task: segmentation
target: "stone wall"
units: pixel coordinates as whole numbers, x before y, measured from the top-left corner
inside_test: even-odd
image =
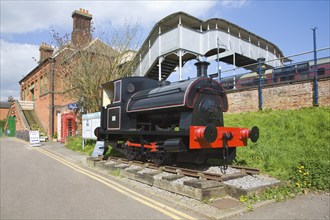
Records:
[[[290,109],[296,109],[313,106],[313,80],[308,80],[310,81],[306,81],[284,84],[267,86],[263,87],[263,109],[279,109],[283,110]],[[258,98],[258,88],[254,88],[252,89],[229,91],[227,95],[229,103],[229,108],[228,113],[233,113],[253,111],[258,111],[258,107],[259,103]],[[319,79],[319,106],[330,106],[330,78]]]

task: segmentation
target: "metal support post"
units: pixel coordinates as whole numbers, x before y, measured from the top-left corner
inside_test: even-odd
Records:
[[[263,105],[262,90],[262,66],[265,60],[265,58],[259,58],[257,59],[258,65],[258,69],[259,81],[258,94],[259,106],[259,110],[262,110],[263,109]]]
[[[182,51],[180,48],[179,53],[179,81],[183,80],[182,79]]]
[[[316,42],[316,29],[318,28],[314,27],[316,28],[312,28],[313,32],[313,37],[314,53],[314,69],[313,67],[314,75],[314,95],[313,106],[319,106],[318,98],[318,80],[317,63],[317,59]]]
[[[158,80],[161,81],[162,79],[161,70],[162,66],[161,65],[163,61],[163,57],[160,57],[158,61]]]
[[[221,83],[221,75],[220,64],[220,60],[219,56],[220,50],[219,38],[217,38],[217,66],[218,78],[218,82]]]
[[[233,64],[235,67],[233,77],[233,89],[236,89],[236,53],[233,53]]]

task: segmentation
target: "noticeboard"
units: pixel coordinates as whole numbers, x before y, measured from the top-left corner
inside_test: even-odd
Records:
[[[100,112],[96,112],[94,113],[93,113],[82,115],[82,138],[85,139],[92,139],[96,140],[97,138],[94,134],[94,130],[98,127],[100,126],[100,116],[101,116]]]

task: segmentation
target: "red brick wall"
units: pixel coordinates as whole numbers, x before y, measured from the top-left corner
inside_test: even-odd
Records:
[[[269,86],[263,87],[263,109],[297,109],[305,107],[313,107],[313,81],[305,81],[291,84],[285,84],[274,86]],[[228,113],[234,113],[252,111],[258,111],[258,89],[256,88],[254,89],[229,92],[228,93],[229,108]],[[319,81],[319,106],[330,106],[330,79],[326,78]]]
[[[29,77],[25,79],[21,85],[21,101],[23,98],[23,90],[25,90],[25,101],[32,101],[32,94],[29,88],[33,82],[34,86],[34,109],[42,127],[47,131],[48,135],[51,135],[52,124],[51,105],[52,98],[51,91],[52,87],[51,82],[51,63],[46,61],[45,63],[36,68],[33,74]],[[65,80],[65,77],[62,73],[61,58],[63,57],[59,56],[56,59],[54,71],[55,76],[54,80],[55,84],[54,88],[55,92],[54,97],[54,131],[57,132],[57,122],[56,111],[60,111],[61,113],[65,113],[71,111],[67,109],[67,104],[73,102],[70,98],[65,96],[62,92],[66,90],[63,80]],[[47,92],[45,93],[40,91],[40,84],[43,83],[44,78],[46,78],[47,86]]]
[[[0,120],[3,120],[7,118],[7,116],[9,109],[7,108],[0,108]]]

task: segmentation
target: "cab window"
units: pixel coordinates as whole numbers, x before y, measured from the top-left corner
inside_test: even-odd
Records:
[[[121,100],[121,79],[120,81],[116,81],[114,85],[114,102],[120,102]]]

